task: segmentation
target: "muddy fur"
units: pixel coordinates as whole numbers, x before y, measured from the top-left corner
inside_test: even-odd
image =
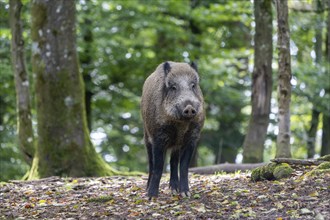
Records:
[[[158,196],[158,190],[160,177],[164,164],[164,159],[167,149],[172,148],[171,159],[171,174],[170,187],[175,191],[180,191],[181,193],[188,194],[189,190],[187,179],[188,166],[193,152],[200,135],[200,131],[204,122],[203,96],[199,86],[199,77],[196,66],[185,63],[169,62],[161,63],[155,70],[146,80],[144,84],[141,102],[141,111],[144,124],[144,136],[149,158],[149,169],[148,194],[149,198]],[[180,181],[178,178],[177,169],[180,162]]]

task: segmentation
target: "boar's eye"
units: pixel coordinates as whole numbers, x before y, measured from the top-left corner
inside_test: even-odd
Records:
[[[177,89],[178,88],[174,85],[171,85],[170,88],[171,91],[176,91]]]
[[[192,89],[195,89],[196,85],[195,83],[192,83],[191,86]]]

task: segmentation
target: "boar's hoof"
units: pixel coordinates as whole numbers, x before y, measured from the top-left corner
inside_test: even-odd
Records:
[[[147,196],[149,199],[149,201],[152,200],[156,199],[158,196],[158,191],[154,191],[153,193],[153,191],[149,189],[149,191],[147,195]]]
[[[151,195],[149,192],[147,196],[149,200],[149,201],[153,201],[157,199],[158,195]]]
[[[179,193],[180,192],[176,189],[171,189],[172,195],[178,195]]]
[[[181,196],[184,198],[187,198],[191,197],[191,193],[188,191],[184,192],[181,192]]]
[[[152,202],[156,201],[157,199],[157,197],[149,197],[148,200]]]

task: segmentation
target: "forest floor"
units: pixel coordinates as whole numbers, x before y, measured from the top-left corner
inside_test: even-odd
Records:
[[[285,219],[330,219],[330,174],[305,178],[301,176],[307,171],[296,169],[292,177],[278,181],[270,181],[252,182],[248,173],[204,175],[190,175],[190,186],[192,194],[191,198],[182,198],[176,195],[172,195],[168,188],[169,174],[162,177],[159,196],[157,200],[149,201],[145,193],[145,188],[148,176],[131,177],[119,176],[95,178],[66,178],[54,177],[33,181],[12,181],[0,184],[0,219],[274,219],[278,220]]]

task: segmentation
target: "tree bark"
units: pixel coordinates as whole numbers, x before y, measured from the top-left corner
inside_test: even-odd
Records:
[[[189,19],[189,27],[191,34],[190,43],[194,46],[194,50],[191,50],[189,55],[189,59],[195,63],[198,67],[199,55],[199,53],[195,51],[199,51],[201,46],[200,41],[197,40],[201,33],[201,32],[200,28],[196,25],[194,20],[191,16]],[[197,167],[198,165],[198,146],[194,151],[189,167]],[[194,0],[190,0],[190,8],[191,12],[197,7],[199,6],[200,2]]]
[[[15,78],[16,102],[18,130],[18,144],[21,151],[23,155],[24,160],[31,166],[35,149],[34,142],[34,136],[32,126],[32,120],[30,100],[29,89],[29,79],[26,68],[25,64],[24,49],[24,41],[22,35],[22,29],[21,12],[22,4],[20,0],[10,0],[10,24],[12,37],[11,44],[11,50],[12,62],[13,70]]]
[[[330,154],[330,118],[328,114],[323,113],[323,117],[322,124],[323,122],[322,131],[322,141],[321,152],[321,156],[327,155]]]
[[[323,112],[323,116],[322,125],[323,123],[322,130],[322,139],[321,156],[325,155],[330,154],[330,105],[328,102],[327,106],[326,111]],[[330,78],[330,13],[328,10],[327,23],[327,29],[326,48],[326,61],[325,63],[327,71],[326,73],[328,77],[329,80]],[[330,85],[327,86],[329,87],[325,89],[325,93],[328,94],[330,93]],[[330,9],[330,0],[327,1],[328,9]]]
[[[310,129],[308,131],[307,149],[307,158],[313,158],[315,154],[315,145],[317,130],[318,125],[319,121],[319,118],[320,112],[313,107],[312,112],[312,116]]]
[[[88,6],[86,10],[83,11],[84,15],[83,24],[81,28],[82,35],[83,41],[83,50],[79,57],[80,57],[80,62],[81,64],[83,77],[85,85],[85,104],[87,120],[89,131],[93,130],[92,129],[92,100],[93,94],[92,89],[93,85],[92,80],[91,73],[93,70],[94,66],[92,61],[93,61],[92,57],[93,51],[93,42],[92,21],[90,18],[90,7],[89,2],[85,2]]]
[[[40,0],[36,0],[32,2],[31,14],[32,12],[32,41],[33,70],[36,74],[36,94],[38,129],[38,142],[37,149],[30,172],[29,179],[53,176],[95,176],[110,175],[114,172],[102,159],[96,152],[90,141],[85,110],[84,87],[83,80],[78,68],[78,59],[76,49],[75,20],[75,1],[71,0],[58,0],[54,1]]]
[[[290,138],[291,134],[290,129],[290,113],[291,91],[291,85],[290,81],[292,76],[291,73],[290,41],[290,37],[288,19],[288,9],[287,0],[276,0],[276,5],[278,28],[278,48],[279,58],[278,65],[279,63],[278,90],[278,105],[279,109],[278,116],[278,120],[279,132],[277,136],[277,141],[276,158],[280,157],[289,158],[291,157],[290,144]]]
[[[313,101],[312,116],[310,128],[308,131],[307,150],[307,158],[313,158],[315,154],[315,149],[317,130],[319,122],[319,118],[320,112],[317,108],[318,108],[319,103]],[[315,28],[315,37],[316,41],[314,46],[316,55],[315,60],[315,62],[317,66],[321,65],[322,61],[322,34],[323,26],[322,28],[323,18],[323,9],[322,11],[323,6],[321,4],[320,0],[316,1],[317,7],[317,24]],[[314,97],[318,97],[320,91],[315,91]]]
[[[256,32],[254,42],[255,53],[254,60],[254,68],[252,76],[252,98],[251,102],[252,106],[252,111],[246,136],[243,145],[243,157],[244,163],[255,163],[263,161],[264,144],[267,132],[267,129],[269,122],[270,104],[272,88],[272,13],[271,0],[261,0],[257,1],[254,1],[254,10],[256,26]]]

